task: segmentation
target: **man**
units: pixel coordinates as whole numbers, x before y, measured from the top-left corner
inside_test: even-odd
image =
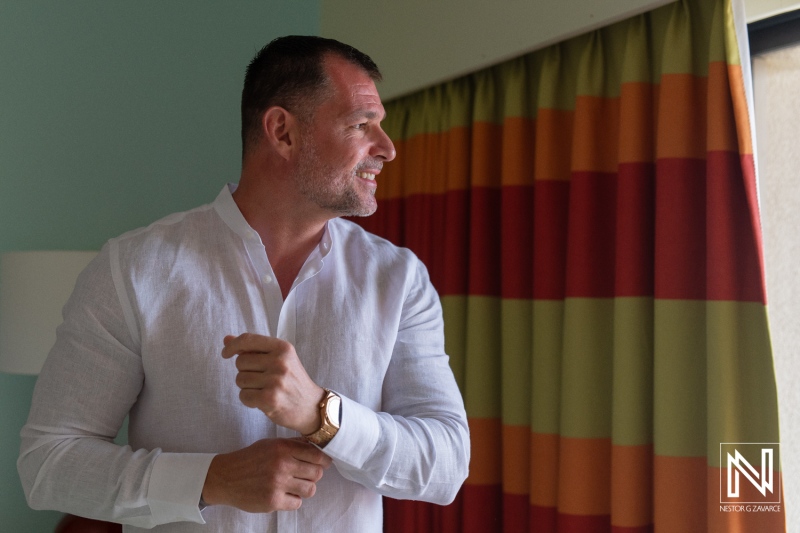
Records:
[[[385,113],[374,83],[381,75],[367,55],[336,41],[309,36],[279,38],[261,50],[248,67],[242,99],[243,168],[238,186],[226,186],[212,204],[171,216],[110,241],[79,279],[65,312],[55,345],[38,380],[18,466],[30,505],[125,523],[127,531],[314,531],[369,532],[382,530],[381,495],[447,504],[454,498],[467,473],[469,442],[463,403],[444,354],[441,309],[424,267],[411,252],[394,246],[337,217],[369,215],[375,211],[376,176],[395,155],[394,147],[379,125]],[[129,412],[129,446],[119,447],[111,441]]]

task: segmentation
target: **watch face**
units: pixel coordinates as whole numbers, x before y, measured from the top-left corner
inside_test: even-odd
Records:
[[[327,403],[326,410],[326,415],[331,424],[337,428],[340,426],[340,415],[341,399],[337,396],[331,396]]]

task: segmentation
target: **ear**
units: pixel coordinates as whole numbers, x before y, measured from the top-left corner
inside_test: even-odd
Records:
[[[279,106],[274,106],[266,110],[262,118],[262,129],[266,142],[282,157],[287,160],[291,158],[292,152],[296,150],[298,146],[299,126],[297,119],[287,110]]]

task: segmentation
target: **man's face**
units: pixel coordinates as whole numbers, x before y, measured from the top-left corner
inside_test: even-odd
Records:
[[[332,88],[332,95],[315,109],[311,123],[301,127],[301,148],[295,176],[300,192],[319,207],[340,216],[368,216],[375,212],[378,206],[374,196],[377,185],[375,179],[385,161],[391,161],[395,156],[394,145],[379,125],[385,112],[375,85],[369,76],[358,67],[336,56],[329,56],[323,64]]]

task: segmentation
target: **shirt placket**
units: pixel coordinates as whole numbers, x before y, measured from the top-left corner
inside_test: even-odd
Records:
[[[323,266],[323,258],[331,247],[327,234],[320,245],[309,257],[301,269],[280,310],[277,333],[279,337],[296,346],[297,336],[297,324],[298,308],[307,303],[300,301],[298,287],[318,274]],[[277,516],[278,532],[298,532],[298,511],[278,511]],[[297,437],[297,432],[281,426],[276,426],[277,438],[292,438]]]

